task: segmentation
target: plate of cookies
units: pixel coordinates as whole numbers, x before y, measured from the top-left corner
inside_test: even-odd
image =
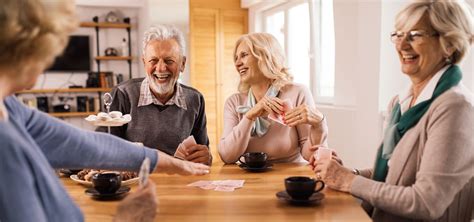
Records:
[[[70,175],[70,179],[71,179],[77,183],[85,186],[92,187],[92,176],[95,174],[100,173],[111,172],[107,170],[104,170],[84,169],[76,174]],[[128,186],[138,182],[139,178],[138,177],[138,173],[134,172],[127,172],[123,171],[125,172],[120,172],[120,173],[122,177],[122,186]]]
[[[120,111],[113,111],[108,113],[102,112],[101,112],[96,115],[89,115],[85,120],[91,123],[96,126],[121,126],[130,122],[131,120],[131,116],[132,115],[128,114],[123,115]]]

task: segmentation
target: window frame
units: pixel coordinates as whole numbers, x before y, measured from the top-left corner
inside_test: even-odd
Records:
[[[266,22],[266,18],[280,12],[284,12],[284,24],[283,28],[284,42],[284,49],[286,56],[287,54],[286,61],[288,64],[289,47],[289,43],[291,39],[291,35],[288,33],[289,17],[289,10],[294,7],[301,4],[307,3],[309,12],[310,45],[309,54],[309,78],[310,82],[309,86],[310,90],[315,98],[317,104],[323,104],[334,105],[336,93],[335,88],[336,83],[334,81],[333,92],[333,96],[321,96],[317,89],[318,89],[322,71],[321,66],[322,55],[321,46],[322,38],[320,30],[321,30],[322,13],[316,13],[322,10],[322,0],[293,0],[291,1],[281,1],[269,7],[258,12],[257,13],[255,22],[259,22],[260,24],[255,31],[267,31]],[[333,71],[335,72],[335,66]],[[333,75],[335,79],[335,73]]]

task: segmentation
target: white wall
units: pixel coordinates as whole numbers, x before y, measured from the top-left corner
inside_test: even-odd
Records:
[[[327,116],[329,127],[329,143],[331,147],[336,149],[345,162],[346,166],[361,168],[372,167],[376,151],[380,143],[382,135],[382,114],[391,98],[410,83],[407,77],[400,72],[400,67],[397,55],[393,45],[389,39],[389,32],[393,31],[395,14],[410,1],[406,0],[389,0],[381,1],[353,0],[349,1],[341,0],[334,0],[336,43],[336,67],[335,104],[331,106],[323,106],[319,107]],[[474,67],[473,50],[461,65],[464,73],[463,83],[474,90],[473,66]],[[467,2],[472,6],[473,0]]]
[[[394,30],[394,22],[396,14],[408,4],[409,0],[385,0],[382,4],[381,31],[380,35],[381,41],[380,53],[381,61],[380,65],[379,110],[385,110],[388,103],[393,96],[399,93],[398,92],[410,84],[409,79],[400,70],[400,64],[393,44],[389,39],[389,33]],[[463,83],[472,90],[474,90],[474,50],[474,46],[471,46],[471,51],[461,64],[460,64],[463,71]],[[472,7],[474,7],[474,0],[467,0],[466,2]]]
[[[142,33],[143,33],[141,24],[146,22],[149,18],[142,16],[147,14],[142,13],[146,5],[146,0],[80,0],[76,1],[77,9],[77,13],[80,21],[92,21],[92,17],[99,16],[99,21],[104,21],[105,16],[108,12],[118,10],[126,17],[130,17],[132,26],[131,32],[132,54],[133,58],[132,67],[132,72],[133,78],[143,76],[143,68],[138,59],[141,52],[140,46]],[[61,72],[53,73],[49,72],[40,76],[37,83],[34,88],[66,88],[70,85],[80,85],[85,86],[87,77],[87,73],[69,73]],[[99,32],[100,55],[104,55],[105,48],[110,47],[120,48],[122,38],[127,38],[127,33],[125,29],[100,29]],[[130,72],[126,61],[101,61],[101,71],[112,71],[115,73],[122,73],[127,80]],[[91,53],[92,59],[96,54],[96,36],[94,28],[78,28],[72,35],[90,35]],[[84,117],[78,117],[74,118],[63,118],[66,122],[85,129],[93,129],[95,128],[82,119]],[[99,93],[71,93],[69,94],[57,94],[53,96],[69,96],[73,97],[80,96],[93,96],[97,97]],[[26,94],[20,96],[24,97],[47,96],[51,97],[54,94]],[[97,71],[97,66],[94,59],[91,62],[93,71]],[[74,99],[70,104],[75,107],[76,102]]]
[[[186,67],[184,73],[182,73],[181,78],[182,82],[186,84],[190,82],[189,70],[190,66],[189,45],[189,0],[148,0],[148,16],[149,20],[148,21],[149,25],[164,24],[173,25],[182,31],[185,37],[186,45],[186,50],[185,54],[187,58]]]
[[[380,29],[380,3],[376,1],[354,1],[334,0],[334,6],[336,49],[335,86],[335,105],[319,107],[322,112],[326,114],[329,126],[329,145],[337,151],[347,166],[362,168],[372,166],[380,135],[380,120],[378,113],[378,86],[379,78],[378,73],[380,61],[379,37]]]
[[[143,32],[151,25],[156,24],[172,24],[177,26],[184,34],[188,43],[189,25],[189,0],[176,0],[172,1],[164,0],[76,0],[77,12],[80,21],[92,21],[92,17],[98,15],[101,22],[108,12],[114,10],[119,10],[126,16],[131,18],[132,28],[131,37],[133,62],[132,63],[132,70],[133,78],[144,77],[145,74],[141,60]],[[48,73],[39,77],[35,88],[66,88],[70,85],[80,85],[84,86],[87,78],[87,73]],[[100,52],[102,56],[106,47],[119,47],[122,39],[127,36],[125,29],[100,29]],[[115,73],[122,73],[127,80],[128,78],[128,63],[124,61],[101,61],[101,71],[112,71]],[[89,35],[91,38],[91,57],[96,56],[96,47],[95,32],[94,28],[78,28],[74,34],[81,35]],[[72,124],[85,129],[93,129],[95,128],[83,120],[81,116],[76,118],[64,118],[65,121]],[[57,94],[68,96],[97,96],[97,93],[72,93],[70,94]],[[182,76],[181,80],[185,83],[189,82],[189,66]],[[44,96],[37,94],[29,94],[21,96],[25,97]],[[97,70],[97,66],[94,60],[92,60],[92,70]],[[187,45],[186,55],[189,55],[189,48]],[[75,101],[70,103],[75,106]],[[50,94],[46,94],[46,96],[53,96]]]

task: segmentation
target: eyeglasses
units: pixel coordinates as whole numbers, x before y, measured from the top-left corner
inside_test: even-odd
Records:
[[[412,30],[407,33],[405,32],[399,31],[395,31],[391,32],[390,36],[393,43],[398,44],[402,42],[405,38],[406,36],[406,41],[412,44],[419,44],[423,42],[426,36],[427,37],[439,36],[439,33],[428,33],[427,31],[421,30]]]

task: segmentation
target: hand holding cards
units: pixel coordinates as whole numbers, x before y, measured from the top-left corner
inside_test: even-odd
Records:
[[[319,147],[315,154],[315,159],[318,161],[322,160],[331,159],[332,154],[332,150],[326,147]]]
[[[140,187],[144,187],[147,184],[150,171],[150,160],[147,156],[142,163],[139,173],[139,185]]]
[[[180,143],[174,155],[174,157],[184,160],[187,155],[189,155],[190,154],[186,151],[188,147],[192,146],[197,144],[193,136],[191,135]]]
[[[293,107],[289,99],[284,99],[283,102],[282,107],[283,105],[283,112],[285,113],[282,115],[277,114],[273,113],[270,113],[268,116],[268,118],[274,121],[283,125],[287,125],[284,123],[283,116],[286,112],[287,112],[294,108]]]

